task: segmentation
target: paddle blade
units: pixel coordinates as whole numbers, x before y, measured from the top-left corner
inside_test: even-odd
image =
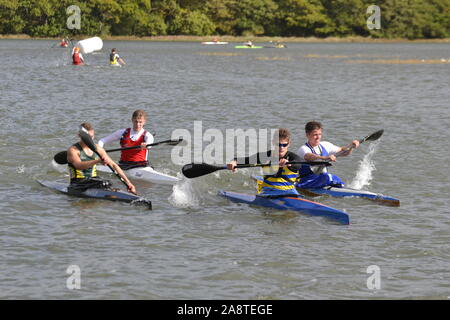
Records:
[[[88,130],[83,127],[80,127],[79,134],[80,137],[83,142],[93,151],[97,153],[97,148],[93,140],[88,131]]]
[[[215,166],[203,163],[199,164],[190,163],[192,164],[187,164],[183,166],[182,171],[183,175],[188,178],[194,178],[202,176],[219,170],[226,169],[226,166]]]
[[[57,153],[54,157],[55,162],[62,165],[68,163],[67,158],[67,151],[64,151]]]
[[[379,130],[364,138],[362,142],[367,141],[374,141],[379,139],[382,135],[384,131],[384,129],[380,129],[382,130]]]

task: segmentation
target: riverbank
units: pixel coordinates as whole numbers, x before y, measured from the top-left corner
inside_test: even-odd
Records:
[[[450,43],[450,38],[440,39],[419,39],[413,40],[397,38],[399,39],[378,39],[367,37],[354,36],[341,38],[337,37],[320,38],[314,37],[308,37],[304,38],[300,37],[267,37],[251,36],[247,37],[239,36],[197,36],[175,35],[173,36],[158,36],[148,37],[126,36],[100,36],[103,40],[114,41],[157,41],[161,42],[165,41],[170,42],[195,42],[212,41],[212,39],[216,38],[222,41],[242,43],[250,40],[255,43],[264,42],[299,43],[335,43],[339,42],[348,43],[403,43]],[[62,37],[33,37],[23,34],[19,34],[17,35],[0,35],[0,39],[23,39],[46,40],[60,40]],[[84,39],[92,36],[88,36],[76,35],[75,39]]]

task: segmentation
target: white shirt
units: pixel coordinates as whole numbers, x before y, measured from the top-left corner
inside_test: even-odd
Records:
[[[116,141],[120,140],[126,129],[121,129],[108,136],[101,139],[98,143],[100,147],[102,147],[106,144]],[[130,134],[130,138],[133,142],[134,141],[138,140],[144,132],[146,130],[142,129],[138,132],[134,131],[131,127]],[[151,144],[154,142],[154,138],[152,134],[151,133],[147,131],[144,140],[146,144]]]
[[[326,141],[321,141],[320,144],[321,145],[325,148],[328,153],[328,154],[333,155],[337,153],[340,149],[340,147]],[[301,146],[298,151],[298,154],[302,160],[302,161],[306,161],[304,157],[308,153],[312,153],[310,148],[305,144],[305,145]],[[311,169],[315,174],[326,173],[328,172],[326,168],[327,167],[318,166],[314,166],[316,167],[311,167]],[[322,154],[321,153],[319,146],[315,146],[317,147],[313,147],[314,152],[318,155]]]

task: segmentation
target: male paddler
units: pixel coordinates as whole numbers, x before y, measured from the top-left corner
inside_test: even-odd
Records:
[[[310,121],[305,126],[305,130],[307,141],[298,151],[301,161],[330,161],[334,162],[337,160],[337,156],[347,156],[352,153],[353,148],[357,148],[360,144],[358,140],[353,140],[350,145],[342,147],[337,146],[327,141],[321,141],[322,135],[322,123],[315,121]],[[321,188],[327,186],[343,187],[344,183],[338,176],[328,173],[325,167],[320,166],[313,168],[308,165],[302,165],[300,172],[301,178],[297,185],[299,188]]]
[[[132,127],[122,128],[107,136],[99,140],[99,145],[103,147],[104,145],[115,141],[119,141],[122,148],[139,146],[142,148],[123,150],[121,152],[121,156],[119,164],[123,170],[126,170],[139,167],[145,167],[150,165],[148,159],[148,151],[147,144],[151,144],[155,141],[153,135],[144,128],[147,121],[147,114],[143,109],[138,109],[133,112],[131,119],[132,123]]]
[[[288,129],[282,128],[278,128],[278,138],[274,141],[278,140],[278,157],[274,156],[278,163],[272,163],[276,170],[275,173],[272,167],[263,167],[264,176],[262,181],[258,181],[258,195],[268,197],[298,196],[299,194],[294,185],[299,175],[300,164],[286,164],[289,162],[296,162],[301,161],[299,156],[292,152],[288,151],[291,141],[291,134]],[[236,164],[247,164],[251,162],[249,160],[256,157],[256,164],[267,163],[262,159],[270,159],[274,150],[271,150],[240,159],[236,159],[236,158],[227,164],[227,169],[235,171]]]
[[[109,157],[103,148],[96,144],[97,151],[101,157],[96,154],[80,139],[80,141],[69,148],[67,156],[70,178],[70,182],[69,191],[83,191],[90,188],[98,188],[105,189],[110,187],[111,183],[107,180],[100,179],[97,175],[96,165],[100,163],[111,166],[127,184],[129,192],[136,194],[136,189],[119,166]],[[94,138],[94,131],[93,126],[89,123],[85,122],[80,126],[87,130],[92,139]]]
[[[116,48],[113,48],[110,54],[110,64],[113,65],[120,65],[119,62],[123,65],[125,65],[125,61],[118,55],[117,50]]]

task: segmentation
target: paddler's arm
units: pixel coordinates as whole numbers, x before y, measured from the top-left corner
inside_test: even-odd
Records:
[[[327,156],[323,156],[312,153],[306,153],[304,156],[304,160],[313,162],[314,161],[332,161],[332,162],[336,161],[336,156],[333,154],[331,154]]]
[[[135,187],[127,177],[119,165],[118,165],[109,157],[104,149],[98,145],[97,146],[97,151],[101,157],[100,161],[101,161],[106,165],[108,165],[112,167],[126,183],[128,187],[128,191],[134,194],[138,194],[136,193],[136,189]]]
[[[109,135],[99,140],[98,145],[103,148],[103,146],[109,143],[119,140],[122,136],[125,130],[126,129],[120,129]]]
[[[88,169],[101,162],[101,159],[92,160],[86,161],[81,161],[80,154],[80,152],[76,147],[72,146],[68,149],[67,157],[67,161],[76,169],[79,170],[83,170]]]
[[[339,156],[346,156],[350,155],[353,151],[354,148],[358,148],[360,144],[359,140],[353,140],[349,145],[342,147],[335,153]]]

